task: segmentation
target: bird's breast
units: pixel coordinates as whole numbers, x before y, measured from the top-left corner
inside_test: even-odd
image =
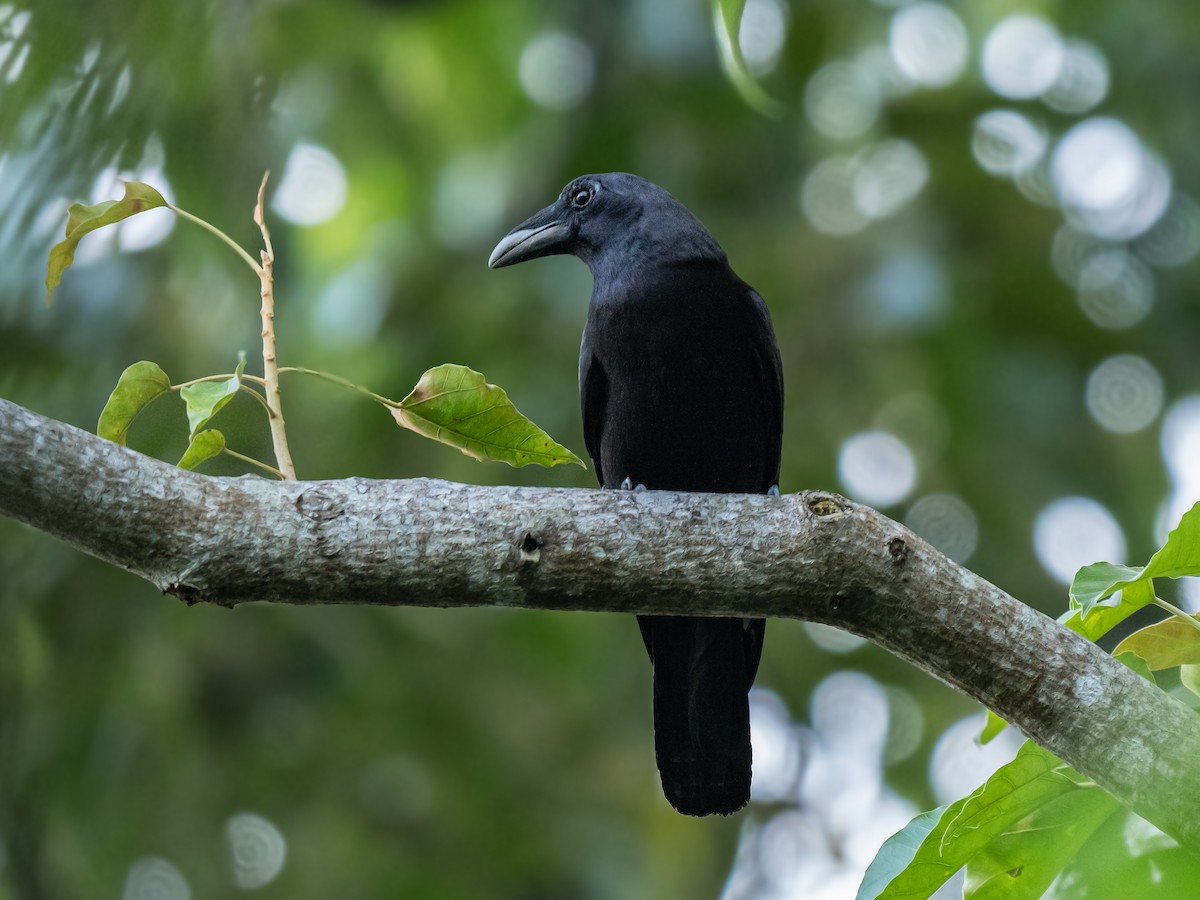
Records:
[[[605,480],[618,484],[627,477],[652,489],[720,491],[763,491],[770,483],[774,461],[764,457],[762,448],[769,443],[768,392],[776,389],[761,364],[763,336],[756,327],[757,314],[735,297],[710,297],[692,292],[683,297],[668,290],[619,302],[594,304],[589,316],[587,342],[606,376],[607,395],[602,414],[600,448]]]

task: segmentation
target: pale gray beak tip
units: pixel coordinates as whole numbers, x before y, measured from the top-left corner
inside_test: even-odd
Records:
[[[520,228],[506,235],[495,247],[488,260],[488,268],[499,268],[551,253],[564,251],[554,249],[556,245],[567,238],[569,231],[567,226],[559,222],[552,222],[529,228]]]

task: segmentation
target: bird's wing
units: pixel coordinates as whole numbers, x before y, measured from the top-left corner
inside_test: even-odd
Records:
[[[764,492],[774,484],[778,485],[779,477],[783,423],[783,402],[784,390],[781,358],[770,320],[769,312],[763,300],[754,290],[750,289],[753,301],[760,318],[756,326],[755,356],[760,372],[760,382],[763,386],[762,399],[766,427],[764,433],[766,442],[763,448],[764,458],[769,461],[768,469],[773,473],[768,484],[763,487]]]
[[[598,483],[603,487],[605,483],[601,457],[601,443],[608,391],[607,376],[601,363],[594,353],[590,343],[588,331],[585,330],[581,346],[579,368],[579,378],[584,438],[586,448],[593,462]]]

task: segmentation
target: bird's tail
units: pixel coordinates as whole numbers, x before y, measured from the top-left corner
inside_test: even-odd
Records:
[[[657,762],[666,798],[676,810],[687,815],[732,814],[746,805],[750,797],[751,767],[748,690],[755,673],[761,641],[762,620],[749,623],[740,618],[654,617],[638,618],[654,667],[654,724]],[[748,626],[758,629],[754,635],[747,635]]]

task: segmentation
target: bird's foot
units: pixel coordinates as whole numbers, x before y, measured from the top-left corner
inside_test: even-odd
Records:
[[[625,477],[620,484],[620,490],[639,492],[643,492],[647,490],[645,484],[640,483],[635,486],[629,477]]]
[[[780,491],[778,483],[774,484],[768,489],[767,494],[769,496],[780,496]]]

